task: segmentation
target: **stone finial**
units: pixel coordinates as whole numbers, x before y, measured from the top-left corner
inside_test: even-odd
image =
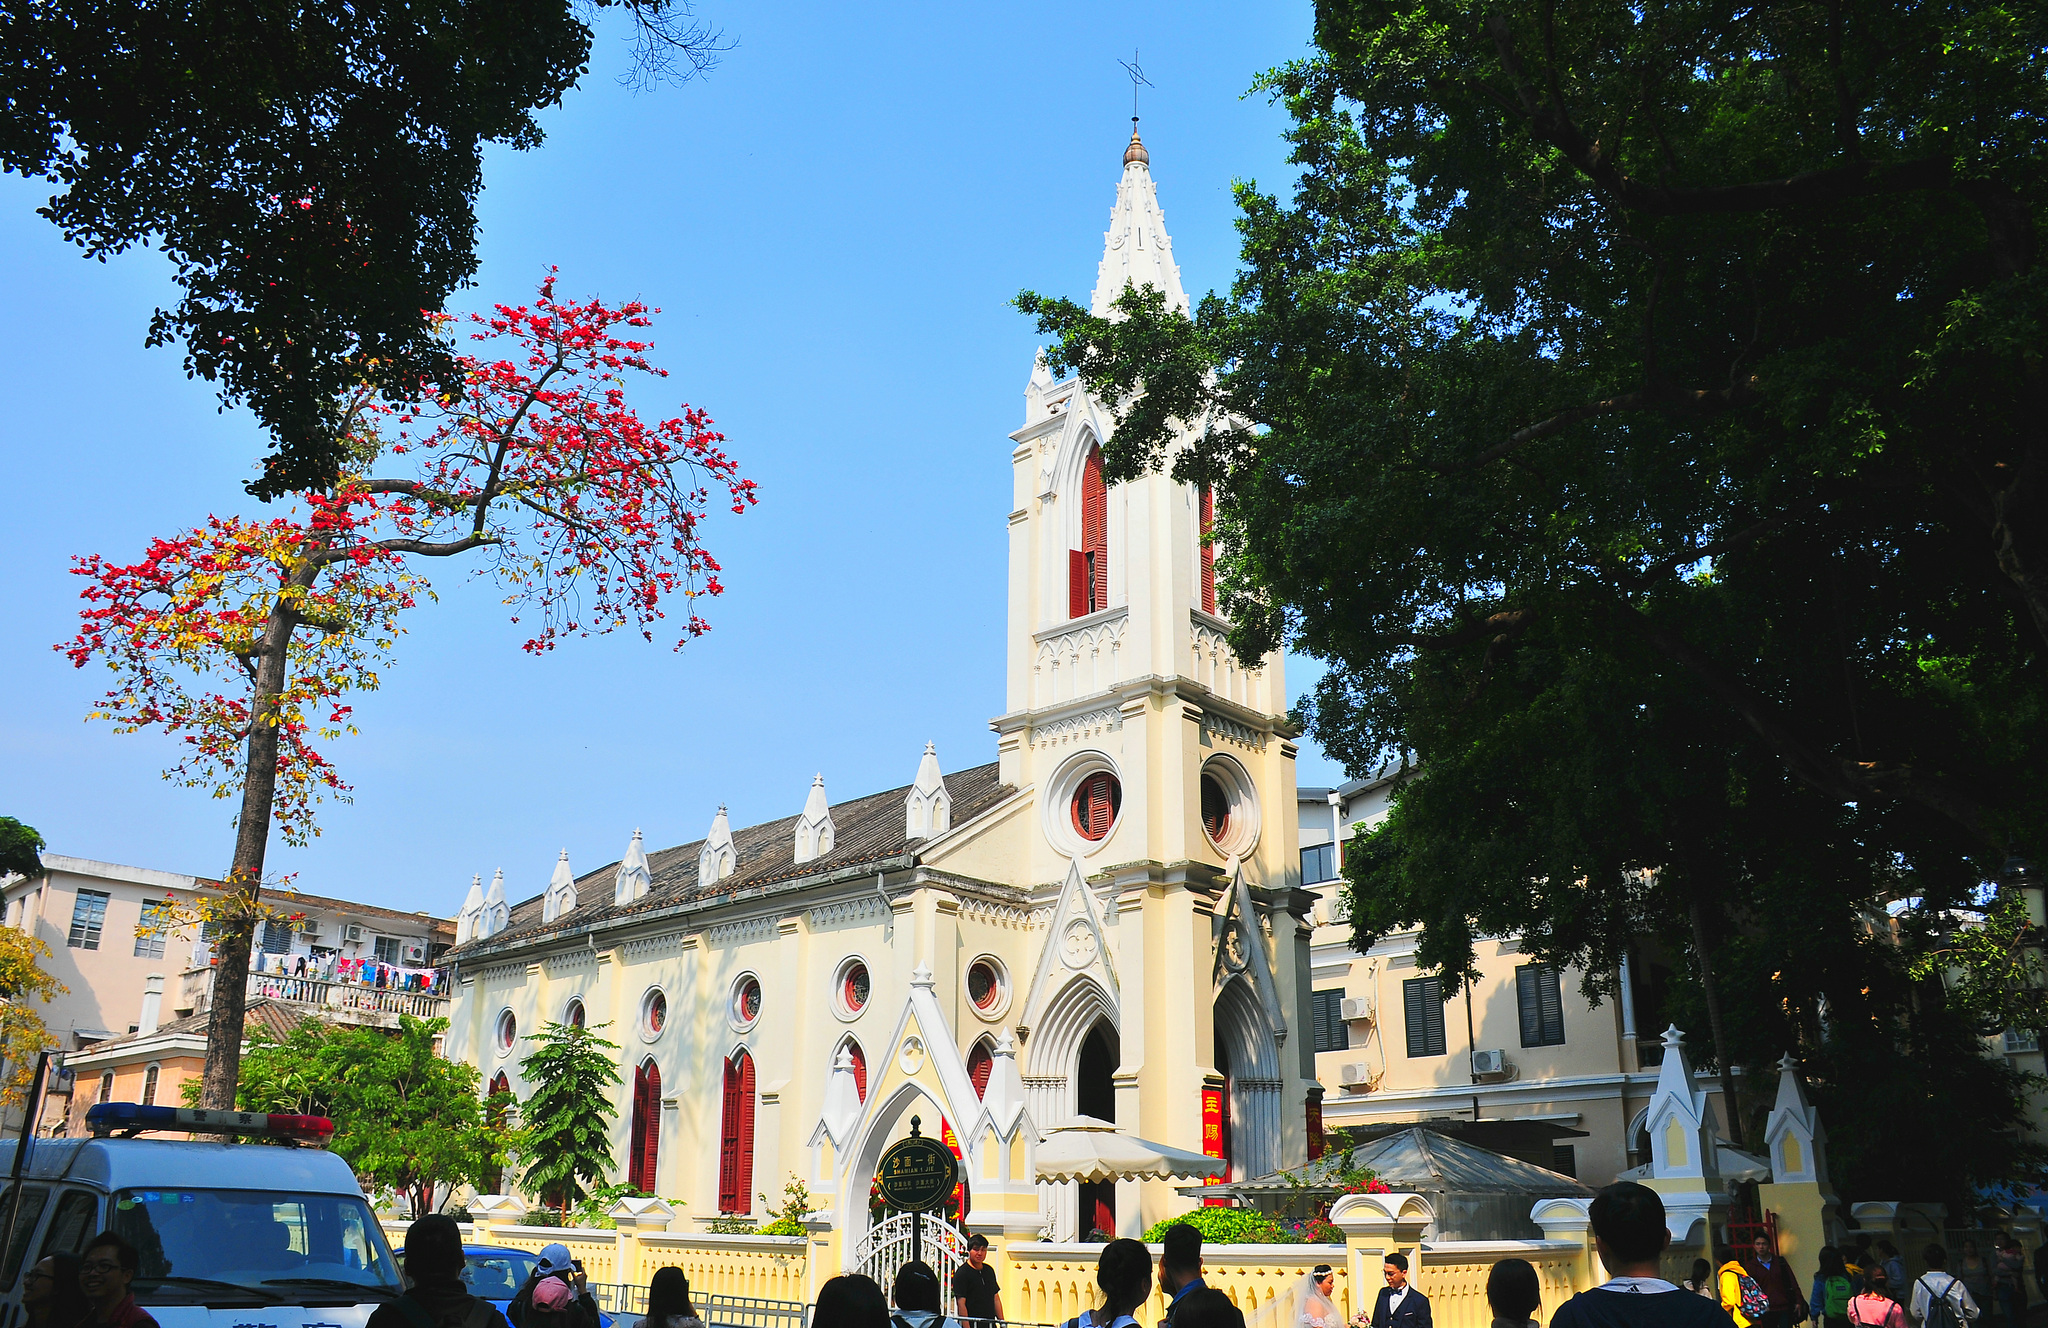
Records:
[[[1766,1122],[1765,1135],[1774,1184],[1813,1182],[1825,1187],[1829,1182],[1826,1161],[1826,1133],[1815,1108],[1808,1099],[1796,1060],[1788,1052],[1778,1064],[1781,1072],[1776,1102]]]
[[[1646,1129],[1650,1139],[1652,1175],[1655,1179],[1689,1179],[1701,1182],[1701,1187],[1711,1189],[1719,1176],[1719,1144],[1708,1123],[1707,1095],[1695,1086],[1692,1066],[1685,1052],[1682,1033],[1673,1025],[1662,1035],[1665,1052],[1657,1083],[1646,1114]]]
[[[629,904],[645,897],[651,888],[651,874],[640,829],[636,829],[618,869],[615,881],[615,906]]]
[[[577,891],[574,876],[565,847],[560,854],[543,900],[543,922],[550,922],[574,910],[577,905]]]
[[[505,894],[502,868],[495,871],[493,881],[484,896],[477,926],[476,939],[484,939],[503,931],[509,924],[509,907]]]
[[[912,840],[933,838],[950,830],[950,795],[946,788],[933,743],[927,742],[914,782],[905,800],[906,838]]]
[[[460,944],[476,939],[483,906],[483,889],[479,873],[472,877],[472,882],[457,919],[455,943]]]
[[[1136,123],[1123,157],[1123,165],[1127,168],[1133,165],[1143,165],[1149,169],[1149,153],[1142,143]]]
[[[794,861],[800,863],[824,857],[833,851],[834,829],[823,779],[821,773],[815,777],[795,830]]]
[[[915,988],[933,988],[935,984],[935,978],[932,968],[926,963],[921,961],[914,967],[911,977],[911,985]]]
[[[838,1148],[849,1144],[860,1117],[863,1103],[851,1052],[843,1042],[835,1056],[826,1084],[821,1113],[822,1126]]]
[[[698,867],[698,883],[700,889],[709,889],[719,881],[731,875],[736,867],[737,857],[726,808],[722,803],[718,808],[700,851]]]

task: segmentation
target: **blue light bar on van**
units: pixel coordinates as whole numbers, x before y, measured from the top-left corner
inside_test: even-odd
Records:
[[[86,1114],[87,1129],[96,1138],[118,1133],[126,1137],[146,1131],[169,1131],[255,1135],[325,1146],[335,1131],[332,1119],[317,1116],[204,1110],[121,1102],[108,1102],[92,1105]]]

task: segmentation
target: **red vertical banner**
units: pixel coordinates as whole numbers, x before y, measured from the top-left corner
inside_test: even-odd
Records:
[[[1204,1087],[1202,1091],[1202,1150],[1205,1155],[1225,1162],[1219,1173],[1205,1177],[1208,1184],[1220,1183],[1228,1179],[1227,1153],[1225,1139],[1225,1099],[1223,1090],[1218,1087]],[[1227,1198],[1205,1197],[1204,1206],[1231,1206]]]
[[[1321,1100],[1319,1096],[1310,1096],[1306,1106],[1307,1155],[1309,1160],[1319,1159],[1324,1153],[1326,1148],[1323,1124]]]
[[[969,1205],[965,1160],[956,1135],[947,1119],[941,1117],[942,1142],[956,1160],[961,1178],[952,1195],[949,1210],[956,1224],[964,1228]]]

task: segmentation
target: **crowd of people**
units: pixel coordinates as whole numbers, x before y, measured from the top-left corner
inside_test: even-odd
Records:
[[[1941,1244],[1930,1244],[1921,1252],[1926,1271],[1912,1277],[1891,1241],[1862,1235],[1850,1246],[1821,1248],[1812,1282],[1805,1287],[1762,1232],[1740,1253],[1720,1247],[1714,1260],[1698,1259],[1682,1284],[1666,1280],[1662,1272],[1670,1237],[1659,1194],[1635,1182],[1619,1182],[1599,1191],[1588,1215],[1605,1282],[1551,1307],[1550,1328],[1792,1328],[1810,1319],[1817,1328],[1952,1328],[1999,1323],[2021,1328],[2029,1305],[2027,1265],[2017,1241],[2001,1236],[1987,1252],[1966,1238],[1955,1261]],[[1375,1302],[1346,1323],[1334,1300],[1335,1271],[1318,1264],[1291,1289],[1247,1317],[1228,1295],[1204,1282],[1201,1233],[1189,1224],[1168,1227],[1156,1267],[1146,1246],[1131,1238],[1106,1242],[1096,1263],[1101,1304],[1068,1320],[1061,1328],[1141,1328],[1135,1315],[1157,1288],[1167,1301],[1160,1328],[1434,1328],[1429,1298],[1409,1281],[1409,1259],[1397,1250],[1386,1255]],[[975,1328],[1004,1320],[997,1275],[987,1264],[988,1241],[977,1234],[953,1279],[949,1308],[936,1270],[920,1259],[902,1265],[888,1290],[859,1272],[840,1275],[822,1285],[813,1309],[811,1328]],[[464,1286],[461,1238],[452,1219],[432,1216],[413,1223],[405,1243],[406,1296],[373,1312],[366,1328],[508,1328],[505,1318]],[[95,1239],[78,1269],[47,1259],[31,1273],[29,1328],[62,1328],[86,1322],[112,1328],[156,1328],[125,1292],[135,1253],[112,1233]],[[551,1246],[511,1307],[511,1328],[598,1328],[597,1309],[564,1247]],[[1534,1328],[1543,1307],[1539,1273],[1527,1260],[1506,1257],[1491,1266],[1485,1292],[1495,1328]],[[653,1277],[647,1315],[629,1328],[700,1328],[682,1270],[664,1267]],[[95,1307],[92,1320],[47,1302],[60,1288]]]

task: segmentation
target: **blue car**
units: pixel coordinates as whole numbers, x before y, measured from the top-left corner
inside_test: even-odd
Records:
[[[509,1317],[511,1303],[533,1272],[539,1261],[536,1254],[519,1248],[464,1245],[465,1267],[463,1278],[473,1295],[488,1301]],[[601,1328],[616,1328],[612,1315],[601,1311],[599,1316]]]

